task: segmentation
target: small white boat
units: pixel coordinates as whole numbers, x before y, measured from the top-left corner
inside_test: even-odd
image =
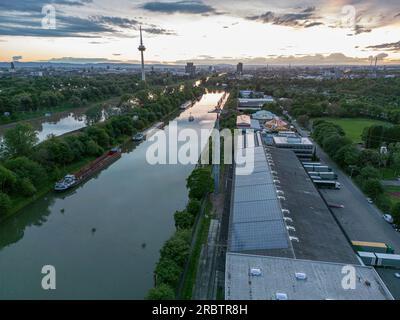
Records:
[[[77,178],[74,176],[76,175],[66,175],[63,179],[55,184],[55,186],[54,190],[57,191],[64,191],[69,189],[76,185],[77,181]]]
[[[131,139],[136,142],[140,142],[140,141],[144,140],[145,137],[143,133],[138,133]]]

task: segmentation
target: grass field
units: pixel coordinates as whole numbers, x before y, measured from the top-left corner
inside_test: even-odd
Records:
[[[396,203],[400,202],[400,187],[392,186],[387,186],[384,188],[386,194],[389,198],[392,204],[392,205]]]
[[[364,128],[374,125],[386,125],[390,126],[391,124],[383,121],[363,118],[319,118],[336,124],[342,127],[346,134],[346,136],[350,138],[354,143],[358,143],[362,142],[361,137]]]

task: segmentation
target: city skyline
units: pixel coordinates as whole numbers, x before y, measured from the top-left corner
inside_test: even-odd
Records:
[[[386,64],[400,63],[400,42],[398,36],[400,29],[400,8],[395,1],[387,1],[383,4],[378,1],[363,2],[352,0],[322,1],[307,0],[295,5],[289,1],[271,1],[251,0],[251,4],[237,1],[233,2],[210,0],[184,1],[137,1],[119,0],[117,5],[101,0],[54,0],[49,3],[42,0],[29,0],[24,2],[0,3],[0,61],[19,61],[94,62],[117,62],[140,63],[140,54],[134,49],[139,41],[139,26],[142,25],[147,46],[146,63],[183,64],[190,60],[198,64],[238,63],[252,64],[370,64],[370,57],[377,57]],[[42,8],[50,3],[55,9],[55,28],[42,28]]]

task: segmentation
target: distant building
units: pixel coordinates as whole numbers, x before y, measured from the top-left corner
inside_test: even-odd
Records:
[[[256,120],[265,121],[271,120],[275,118],[276,117],[275,114],[274,114],[269,111],[264,110],[260,110],[252,114],[252,118]]]
[[[312,159],[314,152],[314,146],[310,139],[297,136],[274,136],[273,138],[275,146],[279,148],[290,149],[301,159],[307,160],[308,159]]]
[[[271,103],[275,101],[273,97],[266,95],[262,92],[258,92],[250,90],[241,90],[239,93],[240,98],[238,100],[238,110],[240,111],[251,110],[261,110],[262,107],[267,103]]]
[[[251,120],[250,116],[246,115],[238,115],[237,118],[236,125],[238,129],[250,129],[251,127]]]
[[[243,63],[239,62],[237,65],[237,73],[239,74],[243,74]]]
[[[12,63],[11,61],[10,66],[9,72],[15,73],[13,72],[17,71],[15,69],[15,65],[13,61]]]
[[[259,122],[256,120],[251,119],[250,116],[246,115],[239,115],[237,118],[236,124],[238,129],[252,129],[256,131],[261,130],[261,128]]]
[[[189,76],[194,76],[196,73],[196,67],[193,62],[188,62],[185,67],[185,73],[191,75]]]

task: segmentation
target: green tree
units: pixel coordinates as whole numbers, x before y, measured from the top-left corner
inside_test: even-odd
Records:
[[[192,227],[194,222],[194,216],[187,211],[185,210],[181,211],[176,211],[174,215],[175,225],[177,229],[187,229]]]
[[[182,271],[182,268],[177,265],[173,260],[169,259],[161,259],[157,265],[155,271],[157,284],[165,284],[169,285],[175,289],[179,281],[180,275]]]
[[[20,194],[27,197],[31,196],[35,194],[37,190],[29,179],[29,178],[24,177],[26,178],[19,179],[17,183],[17,188]]]
[[[166,242],[160,251],[161,259],[168,259],[172,260],[176,262],[178,266],[183,267],[189,255],[190,246],[187,241],[181,237],[176,233],[173,237]]]
[[[85,131],[88,136],[92,139],[100,146],[104,148],[106,148],[109,146],[110,142],[110,138],[107,133],[106,130],[97,126],[89,126]]]
[[[146,298],[148,300],[173,300],[175,299],[175,295],[174,291],[169,285],[165,284],[161,284],[156,287],[151,289],[150,289],[148,294]]]
[[[190,199],[190,200],[187,206],[187,212],[189,212],[195,218],[200,211],[201,207],[201,202],[199,200],[195,199]]]
[[[10,192],[14,187],[16,183],[17,179],[15,173],[10,170],[6,168],[0,164],[0,192]]]
[[[3,216],[7,214],[11,208],[11,201],[8,195],[4,193],[0,192],[0,217]]]
[[[393,215],[394,222],[395,224],[400,225],[400,202],[396,202],[392,207],[391,212],[392,217]]]
[[[189,197],[200,200],[208,193],[213,191],[214,185],[214,181],[208,168],[200,168],[194,170],[187,180],[187,187],[189,190]]]
[[[362,168],[360,172],[360,177],[365,180],[372,179],[374,179],[379,180],[380,176],[380,171],[371,166],[367,166],[363,168]]]
[[[18,157],[16,158],[10,159],[5,162],[5,167],[12,171],[17,175],[18,179],[28,178],[32,182],[34,186],[38,186],[42,184],[47,178],[47,174],[43,167],[36,162],[26,157]]]
[[[377,179],[368,179],[364,184],[364,192],[370,197],[374,199],[375,199],[384,192],[383,188],[379,180]]]
[[[30,154],[34,146],[38,141],[37,135],[35,131],[31,125],[24,123],[18,123],[14,128],[7,130],[4,136],[4,142],[6,154],[11,157],[20,156],[25,156]]]

